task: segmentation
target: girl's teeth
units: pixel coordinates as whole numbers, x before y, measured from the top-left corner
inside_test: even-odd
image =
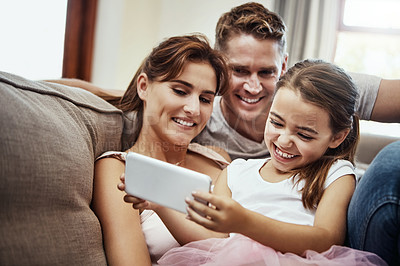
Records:
[[[295,157],[295,155],[291,155],[283,152],[277,148],[276,149],[276,153],[282,157],[285,158],[289,159]]]
[[[181,119],[174,118],[174,121],[182,125],[191,127],[195,124],[192,122],[188,122]]]

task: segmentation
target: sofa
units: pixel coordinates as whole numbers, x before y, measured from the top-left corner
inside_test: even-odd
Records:
[[[8,73],[0,72],[0,150],[0,265],[106,265],[107,263],[102,241],[102,233],[99,221],[91,208],[93,190],[94,159],[107,150],[120,150],[129,147],[132,126],[122,112],[95,95],[82,89],[41,81],[33,81]],[[385,145],[395,140],[379,136],[367,136],[367,140],[361,139],[358,153],[364,165],[368,165],[377,152]]]

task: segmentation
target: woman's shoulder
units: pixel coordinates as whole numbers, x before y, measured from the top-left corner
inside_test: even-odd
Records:
[[[126,152],[114,151],[108,151],[97,157],[95,161],[97,161],[104,158],[112,158],[125,162],[127,153]]]
[[[226,166],[230,164],[230,160],[229,155],[225,152],[224,154],[224,150],[218,147],[204,146],[200,144],[196,143],[190,143],[188,147],[188,150],[192,152],[202,156],[213,161],[222,169],[226,167]]]

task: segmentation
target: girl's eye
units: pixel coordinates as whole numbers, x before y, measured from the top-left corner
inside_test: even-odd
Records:
[[[302,133],[298,133],[298,134],[300,137],[301,138],[305,140],[311,140],[315,138],[309,136]]]
[[[178,89],[173,89],[173,92],[179,95],[186,95],[187,93],[185,91]]]
[[[280,123],[272,119],[270,119],[270,123],[276,127],[281,127],[284,126]]]

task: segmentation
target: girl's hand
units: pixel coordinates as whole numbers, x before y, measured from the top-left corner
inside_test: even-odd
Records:
[[[187,218],[211,230],[224,233],[239,232],[241,227],[246,226],[245,215],[246,209],[229,197],[227,197],[216,195],[206,192],[194,192],[192,194],[195,200],[190,199],[186,199],[186,203],[188,204],[188,214]],[[196,200],[198,200],[209,202],[208,206]]]

